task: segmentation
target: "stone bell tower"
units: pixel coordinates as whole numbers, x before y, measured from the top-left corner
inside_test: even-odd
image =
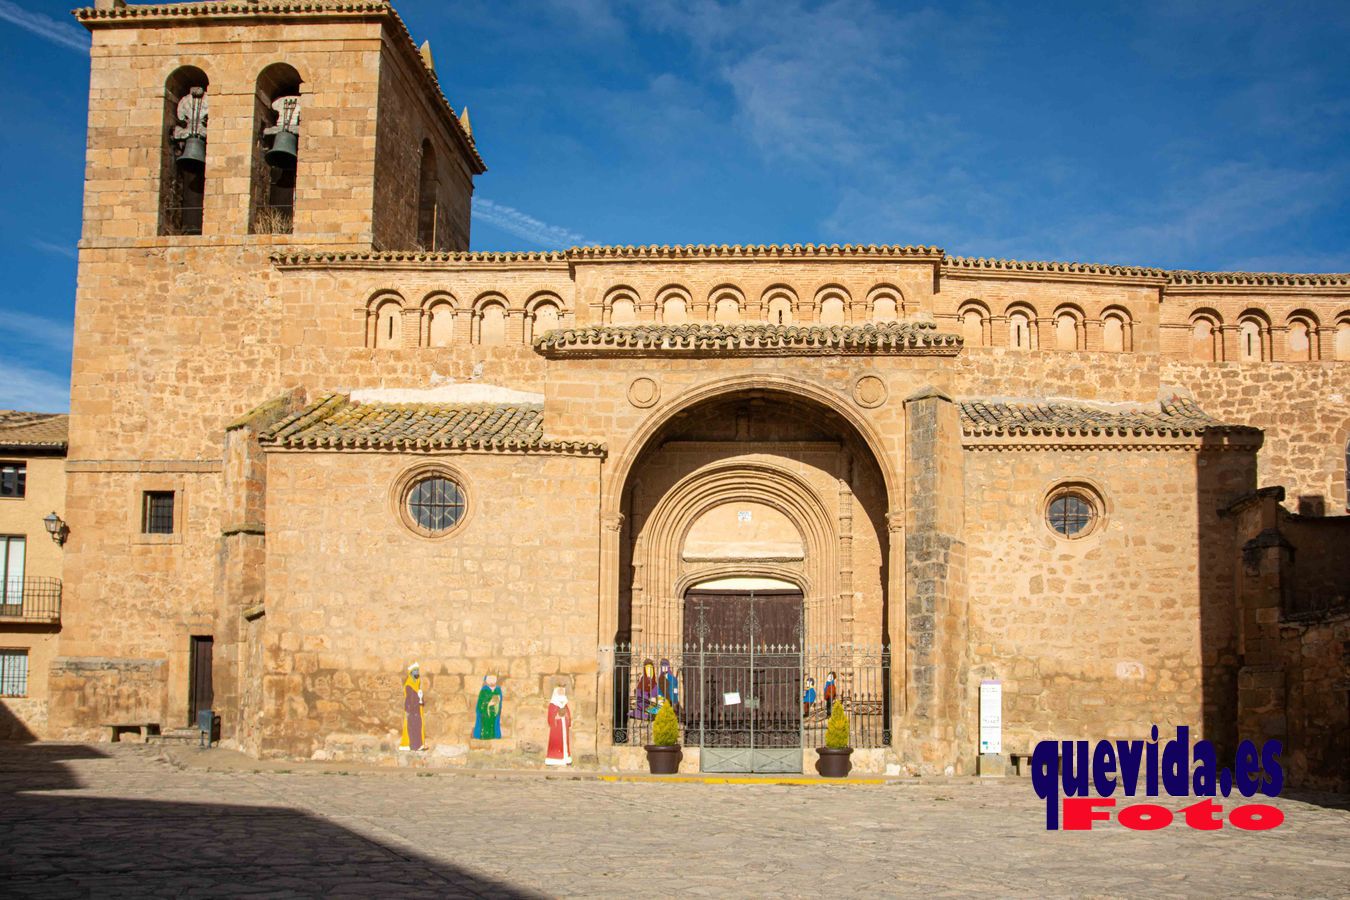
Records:
[[[285,236],[304,244],[365,245],[377,250],[467,250],[472,178],[485,170],[463,114],[457,116],[442,94],[426,45],[419,52],[397,12],[384,0],[357,2],[216,2],[134,5],[115,0],[102,0],[74,14],[93,34],[84,243],[169,237]]]
[[[73,14],[92,34],[86,177],[72,370],[64,613],[57,659],[50,673],[52,735],[96,739],[100,723],[126,721],[186,726],[202,703],[238,709],[241,617],[226,601],[235,543],[263,536],[237,514],[225,465],[225,426],[243,412],[317,374],[295,361],[304,342],[338,347],[332,316],[277,300],[281,279],[272,254],[297,245],[321,252],[468,250],[473,177],[486,170],[466,123],[444,97],[426,48],[417,48],[398,14],[384,0],[227,0],[149,5],[102,0]]]

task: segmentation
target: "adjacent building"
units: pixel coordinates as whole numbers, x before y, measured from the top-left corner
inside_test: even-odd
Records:
[[[61,513],[64,509],[68,416],[62,415],[0,410],[0,740],[17,739],[30,740],[46,733],[48,713],[48,671],[56,650],[61,621],[62,581],[62,544],[66,535]]]

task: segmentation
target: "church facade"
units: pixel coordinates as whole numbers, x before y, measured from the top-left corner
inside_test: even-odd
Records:
[[[836,702],[853,719],[855,763],[871,771],[974,772],[979,754],[981,684],[999,685],[1001,756],[1026,755],[1040,738],[1141,737],[1182,724],[1223,744],[1275,735],[1317,750],[1300,764],[1306,781],[1334,785],[1346,735],[1346,458],[1350,427],[1350,276],[1217,273],[954,257],[930,246],[618,246],[510,254],[468,251],[473,178],[485,170],[467,116],[445,101],[431,60],[387,2],[124,4],[110,0],[75,14],[94,36],[67,476],[63,620],[50,672],[46,737],[100,739],[114,723],[183,727],[211,708],[226,742],[254,755],[498,766],[543,764],[550,698],[568,696],[573,765],[636,768],[656,709],[677,706],[691,770],[802,771]],[[426,750],[399,750],[406,673],[418,662]],[[474,736],[490,675],[494,736]]]

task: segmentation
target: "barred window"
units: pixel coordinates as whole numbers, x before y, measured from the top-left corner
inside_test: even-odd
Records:
[[[23,498],[26,493],[26,464],[19,462],[0,463],[0,497],[15,498]]]
[[[143,497],[142,532],[146,534],[174,534],[174,508],[175,496],[173,491],[145,491]]]
[[[1099,509],[1097,501],[1086,491],[1076,488],[1065,488],[1057,491],[1052,495],[1046,511],[1046,520],[1053,531],[1065,538],[1074,539],[1083,537],[1092,532],[1099,518]]]
[[[28,650],[0,649],[0,696],[9,697],[27,697],[28,667]]]
[[[448,530],[459,522],[465,512],[465,501],[462,489],[456,482],[443,476],[438,475],[422,479],[413,484],[407,498],[408,511],[416,525],[429,534],[438,534]]]

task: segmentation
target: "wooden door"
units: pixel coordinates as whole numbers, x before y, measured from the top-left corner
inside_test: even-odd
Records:
[[[209,636],[192,636],[191,641],[189,711],[189,726],[196,726],[198,721],[198,713],[202,710],[212,709],[213,699],[212,663],[213,649],[213,638]]]
[[[683,685],[688,695],[684,719],[686,733],[702,747],[701,764],[704,771],[801,772],[801,690],[803,594],[799,591],[690,591],[686,594],[684,614],[685,657]]]

